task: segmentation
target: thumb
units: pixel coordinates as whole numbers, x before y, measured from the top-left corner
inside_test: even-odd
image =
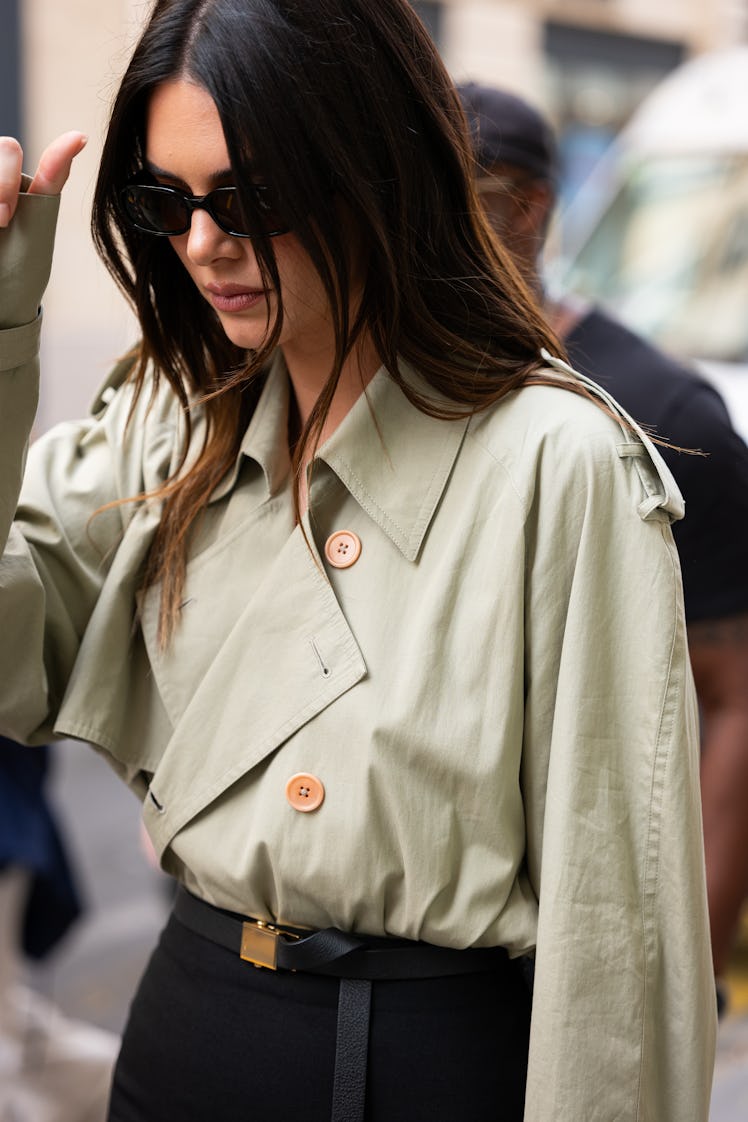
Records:
[[[61,135],[46,148],[41,156],[38,169],[29,188],[29,193],[52,195],[59,195],[68,178],[73,160],[80,152],[87,142],[87,136],[77,131],[71,131]]]

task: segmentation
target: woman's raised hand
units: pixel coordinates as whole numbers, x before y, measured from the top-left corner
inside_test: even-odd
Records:
[[[60,193],[68,178],[73,160],[85,146],[87,139],[83,133],[72,131],[61,135],[48,146],[41,156],[38,169],[29,188],[29,193],[56,195]],[[14,215],[20,190],[23,153],[19,142],[11,137],[0,137],[0,227],[6,227]]]

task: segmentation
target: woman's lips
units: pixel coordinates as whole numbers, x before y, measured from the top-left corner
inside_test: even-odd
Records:
[[[253,289],[235,285],[216,285],[206,285],[213,306],[218,312],[235,313],[244,311],[265,300],[266,294],[265,289]]]

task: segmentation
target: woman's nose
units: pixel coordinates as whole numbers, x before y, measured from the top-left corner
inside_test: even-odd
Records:
[[[236,238],[221,229],[206,210],[198,209],[192,212],[190,229],[188,233],[187,254],[194,265],[206,265],[220,257],[238,256],[239,250]]]

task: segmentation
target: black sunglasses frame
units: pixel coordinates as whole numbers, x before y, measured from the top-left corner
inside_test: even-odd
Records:
[[[216,196],[222,197],[238,195],[238,189],[234,186],[217,188],[203,196],[192,196],[178,188],[146,182],[140,176],[135,178],[125,187],[120,190],[119,197],[124,215],[129,223],[139,231],[155,236],[172,237],[179,236],[189,231],[193,212],[200,209],[206,211],[218,227],[225,233],[234,237],[247,238],[276,237],[288,232],[288,228],[283,226],[267,230],[262,229],[261,218],[256,231],[238,230],[229,225],[216,213],[215,206]],[[184,225],[168,230],[158,229],[140,222],[133,216],[127,196],[136,190],[143,191],[165,198],[171,198],[186,208]],[[258,196],[258,209],[260,213],[262,205],[260,201],[264,192],[269,192],[273,189],[265,185],[253,184],[249,190]]]

